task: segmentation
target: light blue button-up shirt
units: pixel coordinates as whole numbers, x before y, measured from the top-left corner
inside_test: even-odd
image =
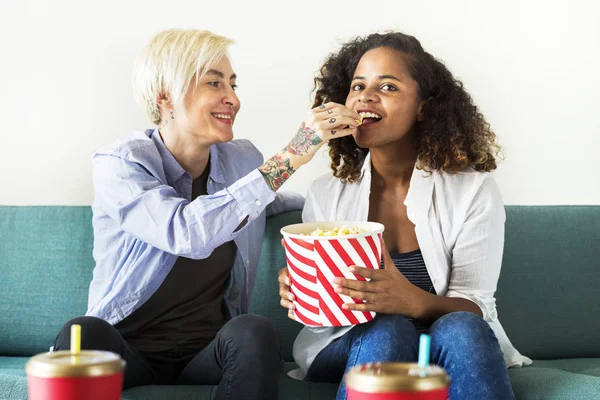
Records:
[[[162,142],[157,130],[139,132],[97,151],[93,157],[94,200],[92,205],[94,237],[93,255],[96,262],[89,292],[87,315],[99,317],[113,324],[123,320],[152,296],[170,271],[178,256],[196,259],[206,258],[221,244],[234,240],[237,246],[237,253],[225,299],[230,318],[247,312],[250,294],[253,287],[264,234],[266,215],[303,208],[303,197],[294,193],[274,193],[266,183],[258,168],[263,162],[262,154],[246,139],[213,145],[210,149],[210,171],[206,196],[200,196],[191,202],[192,178],[178,163]],[[236,232],[236,229],[247,217],[249,222]]]

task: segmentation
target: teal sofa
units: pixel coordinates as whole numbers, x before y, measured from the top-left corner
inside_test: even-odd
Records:
[[[507,207],[506,238],[503,267],[497,293],[499,314],[509,336],[518,349],[535,360],[533,366],[508,370],[517,399],[562,400],[600,399],[600,206],[527,206],[523,207]],[[27,399],[27,390],[24,366],[30,356],[48,350],[61,325],[72,317],[85,314],[88,286],[93,270],[91,212],[90,207],[22,207],[0,206],[0,399]],[[269,317],[275,324],[281,339],[287,370],[293,369],[292,343],[301,326],[289,319],[279,305],[277,271],[285,265],[279,231],[280,227],[300,220],[300,212],[292,212],[269,218],[262,252],[260,270],[252,301],[251,312]],[[125,400],[156,400],[212,399],[216,387],[204,386],[148,386],[129,389],[122,394]],[[337,385],[296,381],[282,374],[280,398],[284,400],[334,399]]]

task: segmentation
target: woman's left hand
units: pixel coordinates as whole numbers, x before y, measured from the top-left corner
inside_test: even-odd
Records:
[[[361,304],[349,303],[343,305],[344,309],[360,311],[369,311],[388,314],[401,314],[416,318],[419,313],[424,291],[409,282],[394,264],[384,243],[383,250],[384,269],[371,269],[355,266],[349,268],[351,272],[369,279],[371,281],[364,281],[336,278],[332,282],[338,286],[334,288],[336,292],[366,302]]]

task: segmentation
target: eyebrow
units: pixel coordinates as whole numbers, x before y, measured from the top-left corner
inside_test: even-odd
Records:
[[[380,76],[377,77],[381,80],[388,79],[398,80],[396,81],[402,82],[400,79],[392,75],[382,75]],[[356,76],[352,79],[355,80],[365,80],[366,78],[362,76]]]
[[[225,76],[222,72],[215,69],[210,69],[204,74],[206,75],[210,74],[219,76],[220,78],[224,79],[225,77]],[[237,77],[237,75],[233,73],[229,79],[236,79]]]

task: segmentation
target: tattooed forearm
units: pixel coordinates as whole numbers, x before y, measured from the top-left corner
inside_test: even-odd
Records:
[[[315,130],[314,130],[306,126],[304,122],[303,122],[296,135],[288,145],[285,150],[292,154],[302,156],[308,153],[311,148],[312,147],[320,144],[324,141],[316,134]]]
[[[295,171],[291,164],[290,158],[285,156],[284,150],[264,163],[259,169],[266,181],[273,191],[277,191],[283,184]]]

